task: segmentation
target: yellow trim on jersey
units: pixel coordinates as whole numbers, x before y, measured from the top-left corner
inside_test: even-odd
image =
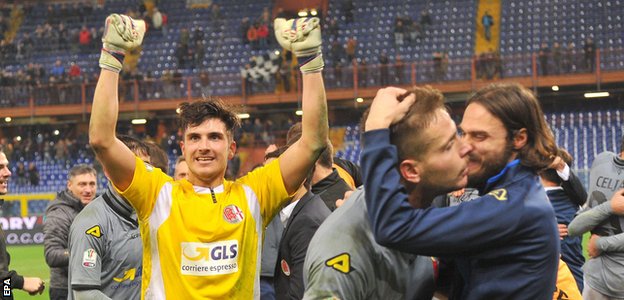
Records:
[[[279,159],[262,168],[257,169],[236,181],[224,181],[222,185],[213,189],[195,187],[186,180],[174,181],[169,176],[137,159],[135,173],[129,187],[120,194],[130,202],[137,211],[144,247],[143,256],[142,299],[239,299],[259,298],[259,279],[261,247],[263,230],[270,220],[291,197],[286,191],[279,166]]]

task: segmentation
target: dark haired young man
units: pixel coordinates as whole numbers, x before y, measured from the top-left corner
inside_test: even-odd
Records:
[[[180,118],[183,140],[180,145],[189,169],[189,178],[177,181],[139,160],[115,136],[118,107],[117,85],[125,51],[141,44],[145,25],[126,16],[113,14],[107,18],[100,64],[102,70],[95,92],[90,123],[90,143],[119,193],[130,202],[137,212],[144,246],[143,259],[142,298],[198,299],[257,299],[260,295],[259,280],[263,230],[282,205],[289,201],[301,184],[326,144],[328,131],[327,107],[322,75],[321,37],[318,17],[292,20],[275,19],[276,37],[280,44],[300,59],[303,84],[303,137],[288,149],[279,159],[235,181],[224,180],[228,159],[234,155],[236,144],[233,139],[233,132],[240,126],[236,114],[218,101],[201,100],[181,106]]]

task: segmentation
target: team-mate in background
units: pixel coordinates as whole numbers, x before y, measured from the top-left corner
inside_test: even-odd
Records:
[[[202,100],[180,106],[179,119],[183,137],[180,146],[189,168],[188,179],[175,180],[137,158],[114,134],[118,115],[118,84],[125,51],[141,44],[145,28],[145,23],[114,13],[107,18],[100,61],[101,73],[96,87],[91,116],[89,136],[91,144],[115,188],[136,209],[143,243],[142,299],[256,299],[260,298],[259,275],[263,230],[269,222],[300,186],[319,155],[325,147],[328,136],[327,106],[322,75],[321,37],[318,17],[292,20],[276,19],[274,26],[278,43],[298,57],[303,84],[302,107],[303,136],[276,160],[235,181],[228,181],[224,179],[228,159],[233,157],[236,149],[233,132],[241,125],[236,115],[219,101]]]
[[[582,241],[581,237],[567,235],[567,227],[586,200],[587,194],[580,180],[576,175],[569,167],[572,162],[572,157],[564,150],[561,147],[558,155],[548,169],[541,171],[539,174],[549,199],[554,209],[558,224],[561,238],[560,242],[561,252],[561,259],[566,263],[573,275],[580,292],[583,290],[583,274],[582,267],[585,261],[582,250]]]
[[[107,190],[93,201],[78,214],[74,220],[70,229],[69,242],[70,255],[69,264],[68,288],[69,292],[68,299],[84,300],[111,299],[140,299],[142,267],[142,246],[136,213],[129,203],[124,199],[109,185]],[[154,153],[156,149],[139,140],[129,136],[117,136],[137,156],[146,163],[151,163],[150,153]],[[159,162],[166,167],[167,163]]]
[[[569,235],[580,237],[586,232],[591,230],[592,234],[587,245],[590,259],[586,261],[583,267],[584,275],[584,284],[583,295],[584,299],[624,299],[624,211],[618,211],[616,203],[614,205],[613,197],[621,197],[624,187],[624,137],[622,138],[619,154],[607,151],[600,154],[593,161],[589,176],[588,207],[575,218],[568,226]]]
[[[390,125],[395,121],[396,109],[402,105],[399,99],[401,92],[377,93],[367,120],[363,140],[362,166],[368,211],[376,241],[382,245],[414,254],[455,258],[461,279],[455,283],[450,299],[550,299],[555,289],[559,257],[559,234],[553,209],[536,172],[550,165],[557,151],[552,133],[545,122],[541,108],[537,100],[529,90],[516,84],[493,84],[480,90],[469,99],[460,128],[462,140],[471,147],[468,157],[468,186],[479,188],[481,197],[452,207],[415,209],[407,202],[409,196],[401,182],[403,173],[411,169],[400,160],[405,150],[391,144]],[[441,190],[433,188],[423,196],[423,201],[431,201]],[[423,180],[428,180],[432,175],[422,174]],[[443,160],[433,160],[439,164]],[[440,181],[433,184],[440,186]]]

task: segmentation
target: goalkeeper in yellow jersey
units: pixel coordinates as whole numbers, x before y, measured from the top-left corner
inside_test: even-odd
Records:
[[[121,15],[113,14],[107,18],[100,61],[101,71],[93,102],[89,133],[90,143],[117,190],[137,211],[143,244],[142,299],[259,299],[259,265],[263,230],[282,205],[288,201],[304,180],[319,155],[326,146],[328,131],[326,95],[321,74],[323,67],[319,22],[317,18],[289,20],[277,19],[274,26],[279,43],[299,58],[303,81],[303,136],[275,161],[235,181],[224,180],[227,161],[233,156],[236,149],[233,133],[239,126],[239,118],[220,101],[201,100],[181,106],[179,121],[183,136],[180,146],[189,168],[188,178],[175,181],[161,171],[135,157],[129,149],[114,136],[118,112],[118,82],[125,52],[141,44],[145,28],[144,22]]]

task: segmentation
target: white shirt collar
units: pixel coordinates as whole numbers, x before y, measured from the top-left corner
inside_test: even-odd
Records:
[[[280,220],[285,228],[291,215],[296,205],[299,201],[300,200],[295,200],[297,201],[294,201],[285,207],[285,208],[280,211]]]

